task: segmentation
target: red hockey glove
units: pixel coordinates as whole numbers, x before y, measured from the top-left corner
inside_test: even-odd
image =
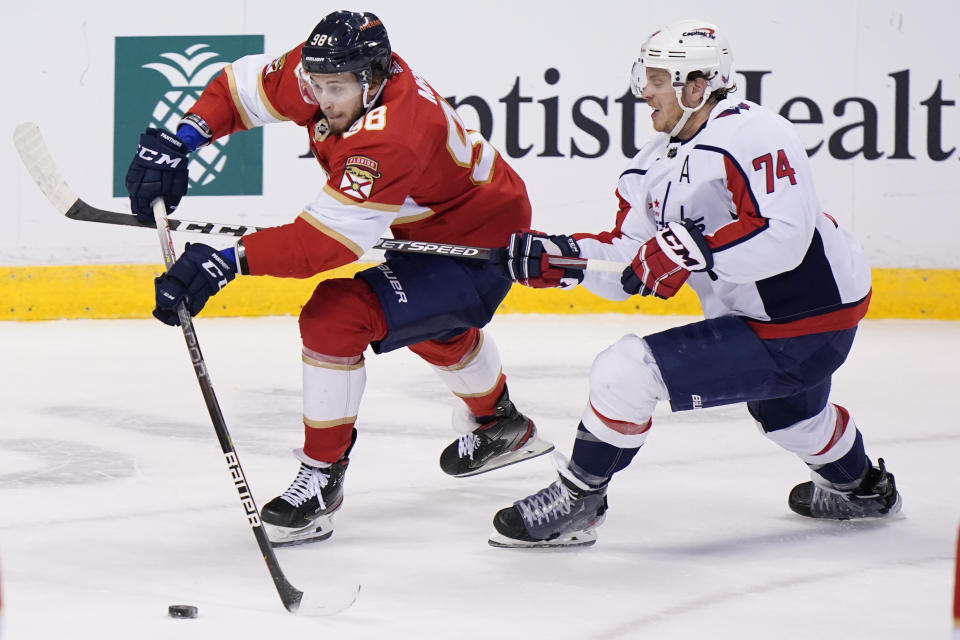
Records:
[[[566,235],[548,235],[532,230],[526,230],[511,235],[507,245],[505,264],[508,277],[515,281],[527,286],[537,288],[559,287],[566,289],[577,286],[583,279],[583,269],[551,267],[550,256],[557,256],[578,258],[580,254],[579,247],[574,239]]]
[[[665,229],[643,244],[631,264],[622,274],[621,281],[624,291],[631,294],[652,295],[665,299],[674,296],[684,284],[692,271],[709,271],[713,265],[712,253],[699,227],[692,220],[686,219],[681,222],[670,221]]]

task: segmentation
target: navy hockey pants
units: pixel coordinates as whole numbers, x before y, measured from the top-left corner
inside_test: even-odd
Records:
[[[459,260],[447,257],[387,252],[384,264],[359,272],[354,276],[367,282],[377,297],[386,317],[388,328],[387,334],[380,340],[372,342],[371,346],[376,353],[386,352],[428,340],[448,341],[471,328],[480,328],[489,323],[502,300],[506,297],[512,282],[504,278],[501,271],[485,261]]]
[[[739,316],[724,316],[670,329],[644,337],[654,354],[669,392],[672,410],[677,411],[746,402],[751,414],[767,432],[785,428],[819,413],[826,406],[833,372],[845,361],[853,342],[857,328],[786,338],[761,340]]]

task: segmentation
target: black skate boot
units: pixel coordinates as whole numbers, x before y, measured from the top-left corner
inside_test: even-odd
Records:
[[[594,544],[596,540],[595,529],[604,521],[607,508],[606,487],[590,488],[567,469],[561,469],[559,479],[544,489],[515,503],[512,507],[501,509],[494,517],[493,523],[497,532],[487,540],[491,546],[503,548],[532,548],[586,546]]]
[[[853,491],[847,492],[830,491],[812,482],[805,482],[794,487],[789,494],[788,503],[792,511],[807,517],[840,520],[887,517],[899,512],[902,504],[900,495],[896,489],[894,476],[886,470],[883,458],[878,460],[879,467],[869,466],[863,479]]]
[[[506,387],[495,406],[495,414],[473,418],[479,426],[445,448],[440,457],[440,466],[445,473],[457,477],[467,477],[542,455],[554,449],[553,445],[536,437],[536,428],[533,422],[518,411],[510,400]]]
[[[324,540],[333,534],[332,516],[343,504],[343,480],[349,461],[345,455],[341,460],[326,467],[312,466],[302,461],[298,474],[286,491],[266,504],[261,510],[261,518],[273,547],[286,546]]]

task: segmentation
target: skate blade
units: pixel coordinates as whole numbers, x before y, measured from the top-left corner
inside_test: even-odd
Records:
[[[331,537],[333,533],[332,517],[328,515],[319,518],[304,528],[293,528],[283,527],[262,522],[272,547],[283,547],[322,541]]]
[[[493,547],[500,548],[531,549],[564,548],[592,546],[597,541],[597,534],[593,529],[563,535],[551,540],[533,541],[527,541],[510,538],[498,533],[492,534],[488,540],[488,544]]]
[[[845,522],[874,521],[886,519],[902,519],[903,517],[900,513],[902,506],[902,496],[898,493],[895,503],[884,513],[876,512],[860,514],[815,514],[811,512],[809,503],[803,503],[798,506],[791,504],[788,505],[793,512],[806,518],[817,520],[823,520],[839,522]]]
[[[534,437],[529,440],[520,448],[510,452],[493,458],[486,463],[481,468],[458,474],[452,476],[454,477],[468,477],[484,473],[546,454],[554,450],[554,444],[536,437]]]

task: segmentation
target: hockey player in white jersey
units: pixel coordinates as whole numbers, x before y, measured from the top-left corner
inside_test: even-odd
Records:
[[[732,55],[725,38],[714,24],[685,20],[656,32],[644,43],[631,74],[632,91],[649,105],[655,136],[641,148],[617,182],[619,209],[614,230],[601,234],[548,235],[531,231],[513,234],[505,253],[508,272],[515,281],[529,286],[584,287],[614,301],[638,294],[670,298],[686,283],[698,294],[706,320],[646,336],[627,335],[596,357],[591,370],[589,399],[581,416],[570,461],[560,459],[558,480],[495,514],[492,545],[514,547],[592,544],[607,509],[606,488],[613,474],[627,466],[646,439],[656,403],[669,400],[673,412],[743,402],[766,436],[807,463],[812,479],[793,488],[788,497],[789,508],[805,517],[839,519],[887,517],[900,511],[901,499],[882,459],[875,466],[865,452],[862,436],[849,410],[828,401],[832,373],[844,362],[871,296],[870,269],[857,242],[820,208],[804,146],[788,121],[754,103],[733,99]],[[621,276],[550,268],[551,254],[631,262]]]

